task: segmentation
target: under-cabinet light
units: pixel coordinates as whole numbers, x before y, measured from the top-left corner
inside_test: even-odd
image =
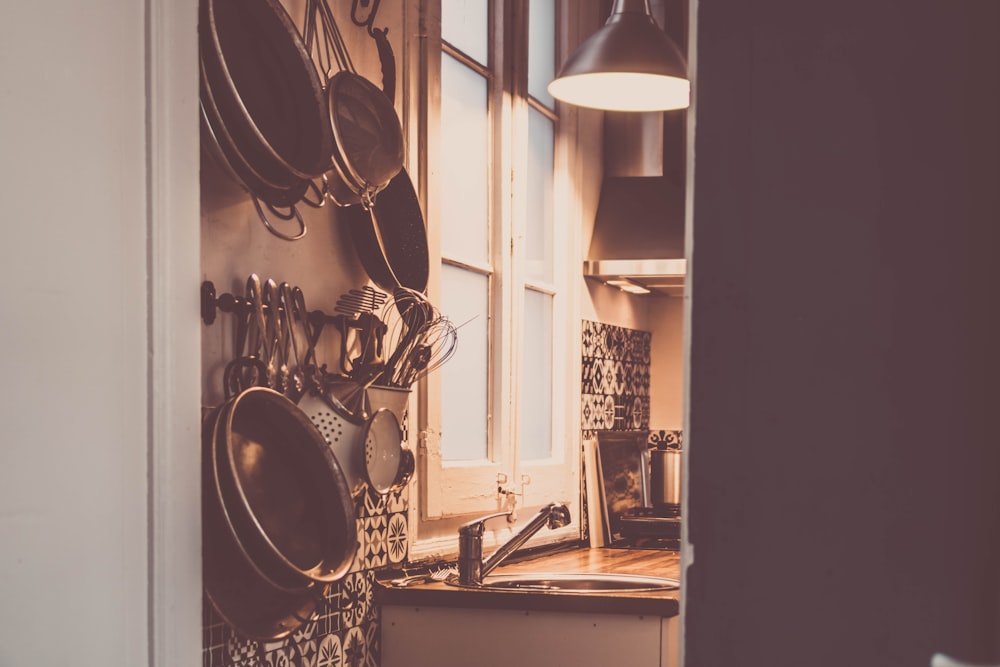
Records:
[[[648,294],[652,291],[628,280],[615,280],[607,280],[605,284],[615,287],[625,292],[636,294]]]

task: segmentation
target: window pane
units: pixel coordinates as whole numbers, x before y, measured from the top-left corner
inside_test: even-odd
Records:
[[[532,290],[525,290],[525,300],[523,346],[521,358],[521,380],[519,384],[519,407],[521,458],[527,460],[551,458],[552,446],[552,360],[553,350],[552,299],[550,295]]]
[[[456,351],[449,361],[440,368],[442,384],[442,458],[446,461],[482,460],[488,456],[488,384],[489,380],[488,357],[488,294],[489,280],[486,276],[448,265],[443,265],[441,310],[459,329]]]
[[[441,4],[441,33],[443,39],[467,55],[484,65],[488,65],[488,11],[489,3],[485,0],[444,0]]]
[[[549,108],[555,108],[554,100],[545,89],[555,76],[555,0],[530,0],[529,9],[528,50],[528,93]]]
[[[554,137],[554,122],[532,107],[529,111],[529,136],[527,182],[527,211],[525,237],[526,275],[529,280],[551,281],[553,272],[552,260],[553,254],[553,228],[554,224],[553,201]]]
[[[487,93],[487,80],[450,56],[442,55],[441,108],[441,204],[442,254],[472,263],[486,263],[488,259],[488,209],[489,143]]]

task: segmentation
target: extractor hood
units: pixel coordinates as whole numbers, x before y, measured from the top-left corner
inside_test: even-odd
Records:
[[[584,275],[628,292],[637,293],[653,292],[675,296],[682,296],[686,266],[684,242],[684,192],[682,187],[663,174],[663,115],[605,114],[605,170],[590,248],[583,266]]]
[[[583,264],[584,275],[627,291],[640,292],[648,291],[673,296],[682,296],[687,266],[685,252],[686,110],[648,113],[604,112],[603,179],[590,249]],[[650,0],[649,4],[653,17],[685,53],[687,48],[687,2],[683,0]]]

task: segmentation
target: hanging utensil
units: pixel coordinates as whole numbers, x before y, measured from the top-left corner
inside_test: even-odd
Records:
[[[423,214],[410,176],[404,168],[399,171],[379,193],[377,198],[368,207],[349,207],[342,212],[359,259],[367,274],[378,287],[389,292],[401,286],[421,292],[426,291],[429,273],[429,252],[427,234]]]
[[[244,636],[263,641],[275,640],[286,636],[314,618],[322,596],[322,588],[313,582],[288,588],[276,582],[264,572],[239,541],[237,532],[226,510],[215,460],[215,443],[223,411],[221,407],[210,412],[203,425],[202,434],[202,507],[203,577],[206,595],[220,616]]]
[[[201,71],[201,98],[212,136],[208,144],[218,143],[230,168],[225,171],[250,195],[256,211],[269,232],[287,241],[304,237],[307,229],[295,205],[300,202],[318,208],[326,200],[313,181],[328,168],[333,139],[327,119],[326,96],[314,66],[291,19],[277,0],[200,0],[199,60]],[[280,219],[297,221],[298,231],[291,234],[274,227],[264,209]]]
[[[296,323],[300,320],[304,321],[305,315],[297,312],[293,289],[286,281],[279,286],[280,306],[284,314],[286,353],[286,358],[290,357],[292,364],[292,370],[286,395],[296,402],[306,389],[306,375],[302,360],[299,355],[299,327]]]
[[[272,325],[265,311],[263,282],[255,272],[248,277],[245,296],[253,309],[253,331],[255,335],[249,345],[251,356],[260,359],[266,370],[266,386],[272,388],[277,387],[277,369],[276,358],[274,354],[274,343]]]
[[[237,138],[244,154],[265,173],[290,174],[303,179],[316,178],[329,169],[329,157],[333,149],[333,139],[327,120],[326,98],[322,83],[299,32],[278,0],[202,0],[202,27],[200,44],[209,78],[224,120]]]
[[[373,312],[381,308],[387,299],[388,295],[366,284],[361,290],[352,289],[337,300],[334,311],[351,317],[355,317],[362,312]]]
[[[344,220],[364,269],[375,284],[390,293],[397,287],[404,287],[422,292],[426,291],[429,274],[429,253],[426,226],[420,204],[412,180],[404,166],[378,194],[378,198],[368,207],[352,207],[344,211]],[[352,8],[352,19],[356,25],[366,26],[370,35],[375,39],[382,71],[382,91],[392,105],[395,97],[395,60],[387,36],[387,29],[379,30],[372,28],[379,4],[375,0],[366,20],[361,21],[356,0]]]
[[[344,374],[354,380],[363,381],[378,373],[384,363],[383,352],[384,338],[387,327],[374,313],[365,311],[350,319],[342,316],[338,319],[341,331],[341,369]]]
[[[340,579],[350,567],[356,551],[356,534],[354,508],[343,471],[332,455],[321,435],[307,415],[286,397],[271,389],[255,387],[244,391],[229,402],[219,427],[215,454],[224,499],[241,542],[263,570],[276,579],[307,585],[311,582],[328,583]]]
[[[333,134],[332,168],[324,175],[327,194],[338,206],[371,205],[377,195],[402,168],[404,147],[402,128],[392,104],[378,88],[357,73],[327,0],[308,0],[306,12],[311,12],[309,39],[314,40],[320,67],[327,67],[326,82],[328,121]],[[314,25],[322,28],[322,38],[313,35]]]
[[[391,350],[377,384],[387,386],[400,386],[398,376],[401,365],[418,341],[418,337],[425,326],[440,315],[424,294],[414,290],[399,288],[394,291],[393,300],[382,309],[382,316],[387,324],[386,348]]]
[[[258,173],[240,152],[220,117],[211,92],[207,85],[202,64],[200,105],[202,138],[214,162],[240,187],[250,196],[260,220],[271,233],[285,240],[298,240],[306,234],[305,224],[294,204],[304,199],[306,191],[316,186],[309,181],[298,179],[285,183],[274,183]],[[275,228],[261,207],[261,200],[273,216],[283,220],[295,219],[298,225],[298,231],[288,234]]]
[[[375,40],[382,72],[382,89],[391,102],[394,102],[396,77],[395,61],[388,38],[388,28],[376,29],[374,25],[380,5],[380,0],[363,1],[359,0],[352,0],[351,17],[355,25],[366,28],[369,35]],[[362,19],[359,10],[359,6],[370,6],[367,16]]]
[[[285,335],[285,314],[281,306],[280,288],[273,279],[269,279],[264,283],[262,298],[267,325],[267,335],[269,343],[270,356],[268,362],[268,367],[272,369],[274,374],[272,388],[283,394],[287,392],[290,384],[291,371],[288,362]]]
[[[406,450],[403,445],[403,438],[399,423],[393,412],[386,408],[381,408],[375,412],[365,426],[362,433],[362,446],[357,454],[363,457],[363,466],[369,487],[376,494],[383,495],[402,489],[409,480],[413,470],[406,460]]]
[[[457,344],[457,328],[446,318],[440,317],[425,326],[417,336],[417,341],[407,356],[400,365],[401,367],[394,380],[397,386],[409,387],[448,361],[455,352]]]

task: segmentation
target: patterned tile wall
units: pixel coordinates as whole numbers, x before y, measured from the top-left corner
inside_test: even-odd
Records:
[[[204,604],[203,667],[380,667],[380,627],[379,610],[373,603],[373,588],[376,571],[386,567],[398,567],[406,558],[408,551],[407,512],[409,493],[407,489],[383,497],[367,490],[355,502],[357,521],[358,552],[350,572],[339,581],[329,586],[317,611],[318,617],[281,641],[259,642],[242,636],[219,616],[206,597]]]
[[[649,428],[650,349],[652,333],[592,321],[584,320],[582,331],[582,427],[585,433],[596,430],[636,430]]]
[[[683,434],[682,430],[652,430],[649,435],[647,442],[648,446],[652,449],[658,448],[675,449],[683,449]]]

